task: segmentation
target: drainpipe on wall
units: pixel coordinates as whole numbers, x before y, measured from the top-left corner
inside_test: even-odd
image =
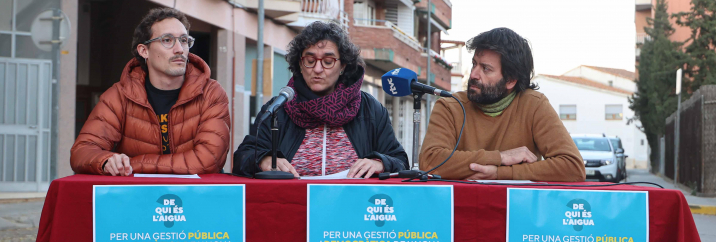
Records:
[[[258,13],[258,22],[257,45],[257,74],[255,103],[255,107],[256,115],[260,112],[263,102],[263,81],[264,47],[264,21],[265,17],[264,10],[264,0],[259,0]]]

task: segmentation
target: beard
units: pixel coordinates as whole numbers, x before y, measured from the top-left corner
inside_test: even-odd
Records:
[[[170,67],[164,71],[165,74],[169,76],[182,76],[186,73],[186,68],[187,58],[182,55],[177,55],[169,59],[170,65]],[[174,64],[175,63],[171,62],[177,59],[181,59],[185,62],[184,66],[178,67],[174,66]]]
[[[499,82],[494,85],[486,85],[481,83],[474,79],[470,79],[468,83],[468,87],[467,92],[469,100],[477,104],[487,105],[488,104],[493,104],[497,102],[503,98],[507,93],[507,88],[506,86],[507,82],[503,77]],[[473,85],[474,86],[480,89],[480,93],[472,89]]]
[[[166,75],[171,76],[181,76],[185,74],[186,70],[186,68],[184,67],[174,67],[167,69],[165,72]]]

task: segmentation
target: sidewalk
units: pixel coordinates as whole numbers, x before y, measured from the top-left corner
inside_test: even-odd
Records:
[[[634,182],[638,181],[655,183],[660,185],[667,189],[681,190],[684,195],[691,208],[692,214],[716,215],[716,198],[699,197],[690,195],[687,191],[682,190],[676,187],[672,181],[668,180],[668,181],[663,178],[650,173],[645,169],[629,169],[627,178],[627,182]],[[639,185],[642,186],[652,186],[650,185]]]
[[[26,193],[2,192],[0,195],[0,242],[9,241],[35,241],[38,230],[40,216],[44,202],[45,193]]]

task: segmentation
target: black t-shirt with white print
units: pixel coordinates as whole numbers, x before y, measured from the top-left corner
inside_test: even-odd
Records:
[[[147,77],[145,80],[145,86],[147,93],[147,97],[150,104],[154,110],[160,125],[160,130],[162,138],[162,150],[163,154],[171,154],[169,146],[168,128],[169,122],[169,117],[168,115],[171,108],[177,101],[181,88],[174,90],[160,90],[153,86]]]

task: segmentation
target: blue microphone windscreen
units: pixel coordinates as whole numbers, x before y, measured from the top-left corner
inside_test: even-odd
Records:
[[[411,83],[413,81],[417,81],[417,74],[410,69],[402,68],[398,68],[388,72],[382,76],[382,82],[383,90],[388,94],[392,96],[406,96],[412,94]]]

